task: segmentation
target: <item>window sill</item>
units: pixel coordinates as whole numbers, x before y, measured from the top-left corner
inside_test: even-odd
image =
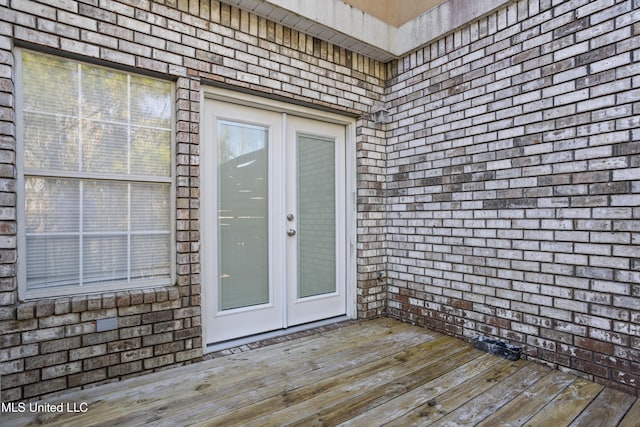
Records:
[[[142,288],[111,292],[61,297],[50,297],[27,301],[20,304],[17,310],[17,320],[24,320],[48,316],[108,309],[115,309],[145,304],[163,303],[179,299],[179,292],[177,287],[171,286],[158,286],[160,287]]]

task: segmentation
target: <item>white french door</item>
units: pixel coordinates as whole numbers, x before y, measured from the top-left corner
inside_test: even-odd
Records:
[[[346,261],[347,257],[346,198],[345,126],[217,100],[205,100],[202,120],[204,137],[201,144],[202,256],[205,338],[208,344],[229,340],[346,314]]]
[[[287,118],[286,157],[286,202],[287,232],[285,261],[287,274],[286,286],[287,304],[286,309],[288,326],[294,325],[345,314],[346,307],[345,288],[346,231],[345,226],[345,128],[341,126],[291,116]]]

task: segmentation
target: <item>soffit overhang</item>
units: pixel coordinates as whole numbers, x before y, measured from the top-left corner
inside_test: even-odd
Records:
[[[403,56],[461,27],[467,23],[494,11],[514,0],[447,0],[397,27],[340,0],[303,1],[299,0],[220,0],[224,3],[234,6],[288,27],[385,63]]]

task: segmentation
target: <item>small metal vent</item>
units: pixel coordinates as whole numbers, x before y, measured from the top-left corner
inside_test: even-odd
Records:
[[[500,356],[513,361],[520,359],[522,352],[522,347],[518,347],[513,345],[483,336],[479,336],[473,339],[474,346],[479,349],[491,354]]]

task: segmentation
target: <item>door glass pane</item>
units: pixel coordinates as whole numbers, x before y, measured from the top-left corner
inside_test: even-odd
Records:
[[[218,216],[218,234],[219,310],[225,310],[269,303],[268,242],[268,154],[267,149],[268,129],[264,127],[221,121],[218,130]]]
[[[297,177],[298,187],[297,191],[298,231],[297,267],[298,275],[298,297],[302,298],[336,291],[336,259],[335,250],[336,246],[335,169],[335,140],[313,136],[297,135]]]

